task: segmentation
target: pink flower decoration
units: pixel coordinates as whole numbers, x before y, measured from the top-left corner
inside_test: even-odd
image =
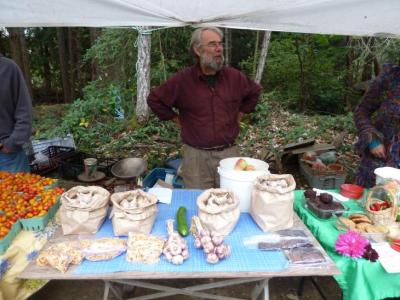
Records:
[[[365,251],[365,247],[369,244],[369,241],[358,233],[354,231],[349,231],[339,235],[336,241],[335,246],[335,250],[342,255],[349,256],[354,258],[358,258],[362,257]]]

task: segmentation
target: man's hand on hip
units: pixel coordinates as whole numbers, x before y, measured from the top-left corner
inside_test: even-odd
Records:
[[[385,146],[383,144],[379,144],[379,145],[371,149],[370,150],[370,151],[374,156],[383,160],[387,159],[386,158],[385,150]]]
[[[180,121],[179,116],[175,116],[173,119],[173,120],[179,127],[180,129],[181,125]]]
[[[12,152],[11,149],[4,147],[4,145],[2,144],[0,144],[0,151],[2,151],[4,153],[8,154]]]
[[[237,116],[237,121],[240,128],[240,124],[242,117],[243,119],[244,113],[243,112],[239,112]]]

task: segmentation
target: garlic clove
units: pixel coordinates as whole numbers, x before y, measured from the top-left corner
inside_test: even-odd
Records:
[[[175,255],[174,257],[173,255],[171,262],[174,264],[178,265],[183,263],[184,259],[182,255]]]
[[[164,253],[166,259],[170,262],[171,262],[173,257],[171,253],[169,252],[165,252],[167,253]]]
[[[194,247],[198,249],[200,249],[202,246],[201,240],[198,238],[197,237],[194,241]]]
[[[211,242],[212,241],[210,236],[203,236],[201,239],[201,244],[202,242],[203,246],[206,244]]]
[[[207,254],[207,259],[206,259],[208,263],[212,264],[216,264],[219,260],[218,256],[214,253],[211,253]]]
[[[184,260],[188,258],[189,256],[189,251],[187,250],[183,250],[181,254],[183,256]]]
[[[221,236],[213,236],[212,239],[213,244],[216,246],[218,246],[222,244],[224,240],[225,239]]]
[[[209,253],[213,252],[215,247],[214,248],[214,244],[211,242],[207,242],[209,243],[203,244],[204,252],[208,254]]]
[[[170,253],[174,256],[181,254],[182,250],[182,249],[179,245],[175,244],[171,244],[169,245],[170,249]]]

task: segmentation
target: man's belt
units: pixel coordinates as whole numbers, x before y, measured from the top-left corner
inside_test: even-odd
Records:
[[[210,147],[206,147],[192,146],[193,147],[197,149],[208,151],[221,151],[228,148],[235,146],[235,143],[232,143],[228,144],[222,145]]]

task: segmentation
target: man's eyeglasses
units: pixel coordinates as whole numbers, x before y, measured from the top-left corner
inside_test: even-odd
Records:
[[[218,46],[220,47],[224,47],[224,43],[222,42],[209,42],[206,46],[210,48],[217,48]]]

